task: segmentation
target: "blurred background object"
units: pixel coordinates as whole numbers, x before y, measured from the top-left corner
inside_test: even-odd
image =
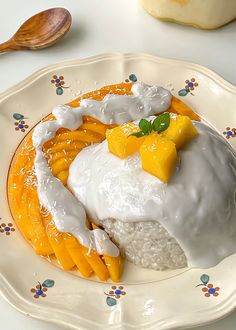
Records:
[[[143,7],[153,16],[159,19],[167,21],[171,21],[204,29],[215,29],[228,23],[236,18],[236,0],[141,0]]]

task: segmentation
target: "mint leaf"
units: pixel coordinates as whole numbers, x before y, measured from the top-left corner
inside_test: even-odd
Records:
[[[140,131],[129,135],[130,136],[134,136],[138,138],[142,137],[149,134],[153,131],[157,132],[158,133],[162,132],[167,129],[170,123],[170,114],[168,113],[164,113],[158,116],[157,116],[153,122],[145,119],[142,119],[139,121],[139,125]]]
[[[132,136],[134,136],[138,138],[142,137],[146,135],[148,135],[142,131],[140,131],[129,135],[129,137]]]
[[[164,131],[169,127],[170,121],[170,114],[168,113],[164,113],[160,115],[156,117],[157,118],[153,121],[152,126],[153,130],[157,132],[158,133],[160,133]]]
[[[145,119],[141,119],[139,122],[139,127],[143,133],[144,132],[146,134],[150,133],[152,130],[152,125],[151,121],[149,121]]]

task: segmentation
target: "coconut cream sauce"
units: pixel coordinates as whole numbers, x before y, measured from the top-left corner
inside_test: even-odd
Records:
[[[178,151],[179,163],[169,184],[165,184],[142,169],[141,161],[139,153],[122,160],[110,153],[106,141],[98,145],[89,146],[81,151],[70,166],[70,172],[68,180],[68,185],[75,195],[83,204],[90,217],[97,222],[109,218],[113,218],[125,222],[148,221],[159,221],[168,232],[177,240],[184,251],[188,262],[188,266],[192,267],[207,268],[215,265],[224,258],[236,252],[236,206],[235,202],[236,186],[236,157],[232,148],[220,135],[205,124],[194,122],[199,134],[183,149]]]
[[[119,249],[112,242],[104,231],[100,229],[89,230],[86,225],[86,213],[83,204],[73,194],[68,191],[58,179],[54,177],[47,163],[42,150],[43,144],[55,136],[57,130],[62,127],[72,130],[77,129],[82,123],[82,115],[89,115],[107,124],[121,124],[126,122],[140,119],[168,109],[171,103],[171,93],[162,87],[154,86],[149,86],[143,83],[137,83],[132,86],[133,95],[128,96],[124,95],[108,95],[101,101],[96,101],[87,99],[80,101],[80,107],[76,108],[72,108],[64,105],[56,107],[52,112],[57,120],[44,122],[36,126],[33,133],[33,144],[36,149],[36,155],[34,164],[38,185],[37,187],[40,204],[48,210],[51,214],[56,227],[60,232],[68,232],[74,235],[80,242],[80,243],[88,248],[93,248],[100,254],[106,254],[112,256],[119,256]]]

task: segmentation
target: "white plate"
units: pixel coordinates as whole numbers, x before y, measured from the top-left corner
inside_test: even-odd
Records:
[[[0,139],[1,149],[0,186],[0,222],[7,225],[0,234],[0,289],[3,296],[19,310],[34,317],[64,325],[66,328],[99,330],[112,329],[173,329],[194,326],[222,318],[236,307],[236,287],[234,279],[236,275],[236,255],[229,257],[212,269],[186,269],[177,271],[159,272],[146,270],[127,264],[121,285],[126,294],[117,299],[108,296],[112,283],[104,283],[94,280],[86,280],[73,273],[66,273],[38,256],[34,252],[20,234],[11,217],[8,207],[6,192],[6,182],[10,160],[19,142],[30,129],[58,103],[66,103],[83,92],[96,89],[105,84],[111,84],[134,78],[153,84],[157,83],[170,89],[174,95],[180,98],[216,128],[236,148],[236,138],[233,130],[236,125],[236,88],[211,71],[200,66],[189,63],[159,58],[143,54],[107,54],[84,59],[53,65],[34,74],[16,86],[0,95]],[[36,299],[30,289],[36,286],[38,281],[42,284],[46,279],[53,280],[43,283],[48,287],[47,296]],[[219,288],[217,296],[206,297],[202,289],[206,287],[199,278],[205,274],[202,280]],[[55,84],[51,82],[53,75],[64,76],[65,86],[57,94]],[[198,84],[190,94],[185,87],[192,78]],[[14,113],[22,114],[25,118],[23,124],[12,117]],[[29,125],[23,133],[21,125]],[[9,236],[7,230],[14,227],[16,231],[11,231]],[[12,223],[13,227],[9,227],[7,223]]]

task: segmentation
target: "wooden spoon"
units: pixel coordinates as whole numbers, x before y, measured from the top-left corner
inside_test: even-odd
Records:
[[[3,52],[17,50],[32,50],[49,47],[63,37],[69,29],[71,25],[72,19],[71,15],[67,9],[63,8],[52,8],[41,12],[33,16],[26,21],[17,31],[12,38],[0,45],[0,53]]]

